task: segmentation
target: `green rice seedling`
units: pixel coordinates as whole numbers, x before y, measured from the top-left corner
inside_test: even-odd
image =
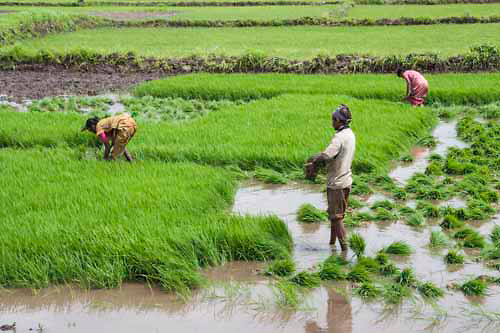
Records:
[[[436,218],[440,216],[440,210],[438,206],[432,204],[432,203],[425,201],[418,201],[417,204],[417,210],[421,211],[424,216],[425,217],[432,218]]]
[[[358,258],[362,256],[364,252],[366,247],[366,243],[363,237],[356,233],[352,233],[348,239],[350,248],[351,248]]]
[[[478,233],[473,234],[467,237],[463,240],[463,245],[464,247],[473,248],[484,248],[486,244],[484,237]]]
[[[464,256],[456,251],[455,250],[451,250],[445,255],[444,260],[447,264],[463,264],[464,262]]]
[[[289,279],[289,281],[295,284],[295,285],[307,288],[312,288],[316,287],[320,285],[320,278],[318,274],[319,273],[314,273],[303,271],[298,273]]]
[[[452,236],[456,239],[464,240],[477,234],[479,233],[475,230],[470,228],[465,228],[463,229],[458,231]]]
[[[405,187],[406,191],[410,192],[411,193],[416,193],[419,188],[423,187],[429,187],[434,185],[434,179],[430,176],[423,173],[415,173],[410,179]]]
[[[424,219],[423,215],[419,213],[415,213],[406,218],[406,224],[410,225],[411,226],[418,227],[423,225],[425,220]]]
[[[288,281],[281,280],[274,285],[277,289],[278,293],[277,302],[279,306],[286,308],[290,308],[295,309],[300,304],[299,293],[297,289],[297,285]]]
[[[386,303],[391,304],[399,304],[405,297],[409,297],[411,294],[411,290],[406,286],[402,285],[398,283],[393,283],[395,284],[390,284],[385,286],[382,294],[384,299]]]
[[[364,282],[359,287],[355,289],[356,293],[362,298],[367,299],[372,299],[376,298],[382,294],[382,290],[380,288],[369,282]]]
[[[480,199],[484,200],[485,202],[492,203],[498,203],[499,199],[499,194],[497,191],[493,191],[490,190],[482,192],[479,195]]]
[[[430,241],[430,247],[436,248],[445,246],[449,243],[447,236],[440,230],[433,230],[432,232],[431,230]]]
[[[333,263],[324,263],[321,267],[321,268],[319,272],[319,276],[321,280],[343,280],[347,279],[347,273],[344,269],[342,265],[337,264]]]
[[[326,259],[326,260],[322,263],[326,265],[329,264],[334,264],[342,266],[345,266],[349,264],[349,261],[344,258],[344,257],[337,255],[332,255]]]
[[[448,214],[447,216],[446,214],[443,220],[440,224],[440,226],[444,229],[454,229],[459,228],[464,226],[464,222],[462,221],[461,221],[453,215]]]
[[[440,288],[436,286],[433,282],[427,281],[429,282],[419,283],[417,287],[418,292],[425,298],[428,299],[436,299],[441,297],[444,295],[444,291]]]
[[[429,175],[438,176],[443,174],[445,172],[443,172],[441,163],[434,161],[427,166],[427,167],[425,171],[425,174]]]
[[[260,180],[266,183],[277,184],[285,184],[289,181],[288,180],[284,175],[274,170],[270,169],[261,168],[257,168],[255,171],[255,177]]]
[[[390,245],[383,249],[383,253],[384,252],[388,254],[398,255],[407,256],[411,254],[412,250],[410,246],[406,243],[402,241],[397,241],[390,244]]]
[[[371,278],[370,273],[365,267],[360,265],[355,265],[347,275],[347,279],[354,282],[367,282],[371,281]]]
[[[500,244],[498,243],[494,243],[494,244],[485,248],[481,250],[481,258],[489,260],[495,260],[500,259]]]
[[[374,203],[370,208],[374,210],[381,207],[387,210],[391,210],[396,206],[391,201],[387,200],[381,200],[383,201],[378,201]]]
[[[416,284],[417,280],[414,273],[413,269],[409,268],[404,268],[401,272],[395,279],[396,282],[402,285],[407,286],[413,286]]]
[[[364,205],[361,201],[356,199],[357,198],[349,197],[348,202],[348,207],[355,209],[362,208]]]
[[[484,296],[488,288],[488,286],[485,282],[478,278],[468,280],[459,287],[466,296]]]
[[[432,136],[427,136],[422,138],[416,143],[419,145],[429,147],[435,147],[437,143],[436,138]]]
[[[400,161],[406,163],[410,163],[414,161],[414,157],[410,154],[405,154],[400,157]]]
[[[372,273],[376,273],[379,270],[380,266],[379,262],[375,259],[370,257],[360,257],[362,258],[358,258],[356,265],[362,266],[368,271]]]
[[[400,273],[400,269],[395,265],[392,263],[388,263],[386,264],[381,266],[379,270],[379,272],[381,275],[388,276],[392,276]]]
[[[396,189],[396,185],[394,182],[392,178],[387,175],[379,176],[378,176],[373,179],[372,183],[378,187],[379,187],[386,191],[392,191],[395,187]]]
[[[295,262],[290,258],[285,258],[287,259],[278,260],[274,262],[270,265],[266,271],[267,276],[268,275],[273,275],[282,277],[283,276],[288,276],[294,272],[295,270]]]
[[[408,198],[408,194],[404,189],[397,187],[392,190],[392,195],[394,199],[399,200],[405,200]]]
[[[397,214],[390,211],[384,208],[380,207],[376,209],[375,210],[375,216],[374,214],[375,220],[377,220],[384,221],[389,220],[393,221],[398,219],[399,218]]]
[[[416,213],[416,210],[410,207],[406,206],[402,206],[399,210],[399,213],[404,216],[410,216]]]
[[[302,205],[301,205],[297,213],[297,217],[298,221],[302,222],[309,223],[323,222],[328,220],[328,213],[317,208],[310,204],[304,204]]]
[[[354,221],[373,221],[377,218],[374,215],[368,212],[355,212],[352,217]]]
[[[500,244],[500,227],[499,225],[495,225],[492,230],[490,234],[490,240],[495,244]]]
[[[380,252],[376,255],[375,259],[378,263],[380,265],[385,265],[389,263],[389,257],[386,253]]]
[[[429,157],[429,160],[435,162],[439,162],[443,161],[443,156],[440,156],[442,155],[436,153],[432,153]]]

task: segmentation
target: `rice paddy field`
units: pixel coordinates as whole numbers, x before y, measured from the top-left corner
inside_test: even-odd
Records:
[[[499,3],[384,4],[334,3],[205,3],[73,2],[52,0],[44,2],[10,1],[0,3],[0,327],[1,331],[94,332],[124,331],[243,332],[498,332],[500,328],[500,192],[500,78]],[[324,171],[313,181],[304,179],[303,163],[326,147],[332,138],[331,113],[341,102],[350,105],[357,142],[349,207],[344,222],[348,230],[348,252],[329,245],[330,225],[328,220]],[[134,160],[104,161],[103,146],[92,133],[79,130],[90,116],[105,117],[125,113],[135,118],[139,130],[126,146]],[[423,72],[431,87],[425,106],[415,108],[404,102],[405,82],[393,73],[400,64]]]

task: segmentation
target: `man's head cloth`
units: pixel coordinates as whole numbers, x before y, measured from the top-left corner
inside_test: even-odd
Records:
[[[101,120],[97,117],[93,117],[88,119],[87,120],[85,124],[81,129],[82,131],[91,129],[92,127],[97,125],[97,123]]]
[[[352,115],[350,111],[348,106],[344,104],[340,104],[333,114],[333,116],[336,120],[341,122],[347,125],[350,123],[352,119]]]

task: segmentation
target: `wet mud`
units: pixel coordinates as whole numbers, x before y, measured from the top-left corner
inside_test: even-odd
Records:
[[[134,85],[142,82],[165,77],[165,74],[155,73],[121,73],[114,71],[106,71],[105,67],[98,72],[82,72],[67,70],[55,69],[51,70],[47,66],[43,71],[0,71],[0,95],[6,97],[10,100],[20,102],[25,99],[40,99],[45,97],[74,95],[85,96],[94,96],[109,92],[118,92],[125,91]]]

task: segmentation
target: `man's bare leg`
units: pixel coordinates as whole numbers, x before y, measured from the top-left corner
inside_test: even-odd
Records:
[[[343,223],[343,218],[336,218],[331,221],[332,223],[332,232],[338,239],[341,246],[342,251],[346,251],[347,249],[347,233]]]
[[[330,240],[329,244],[331,245],[335,245],[337,237],[334,226],[334,220],[330,220],[331,226],[331,231]]]

